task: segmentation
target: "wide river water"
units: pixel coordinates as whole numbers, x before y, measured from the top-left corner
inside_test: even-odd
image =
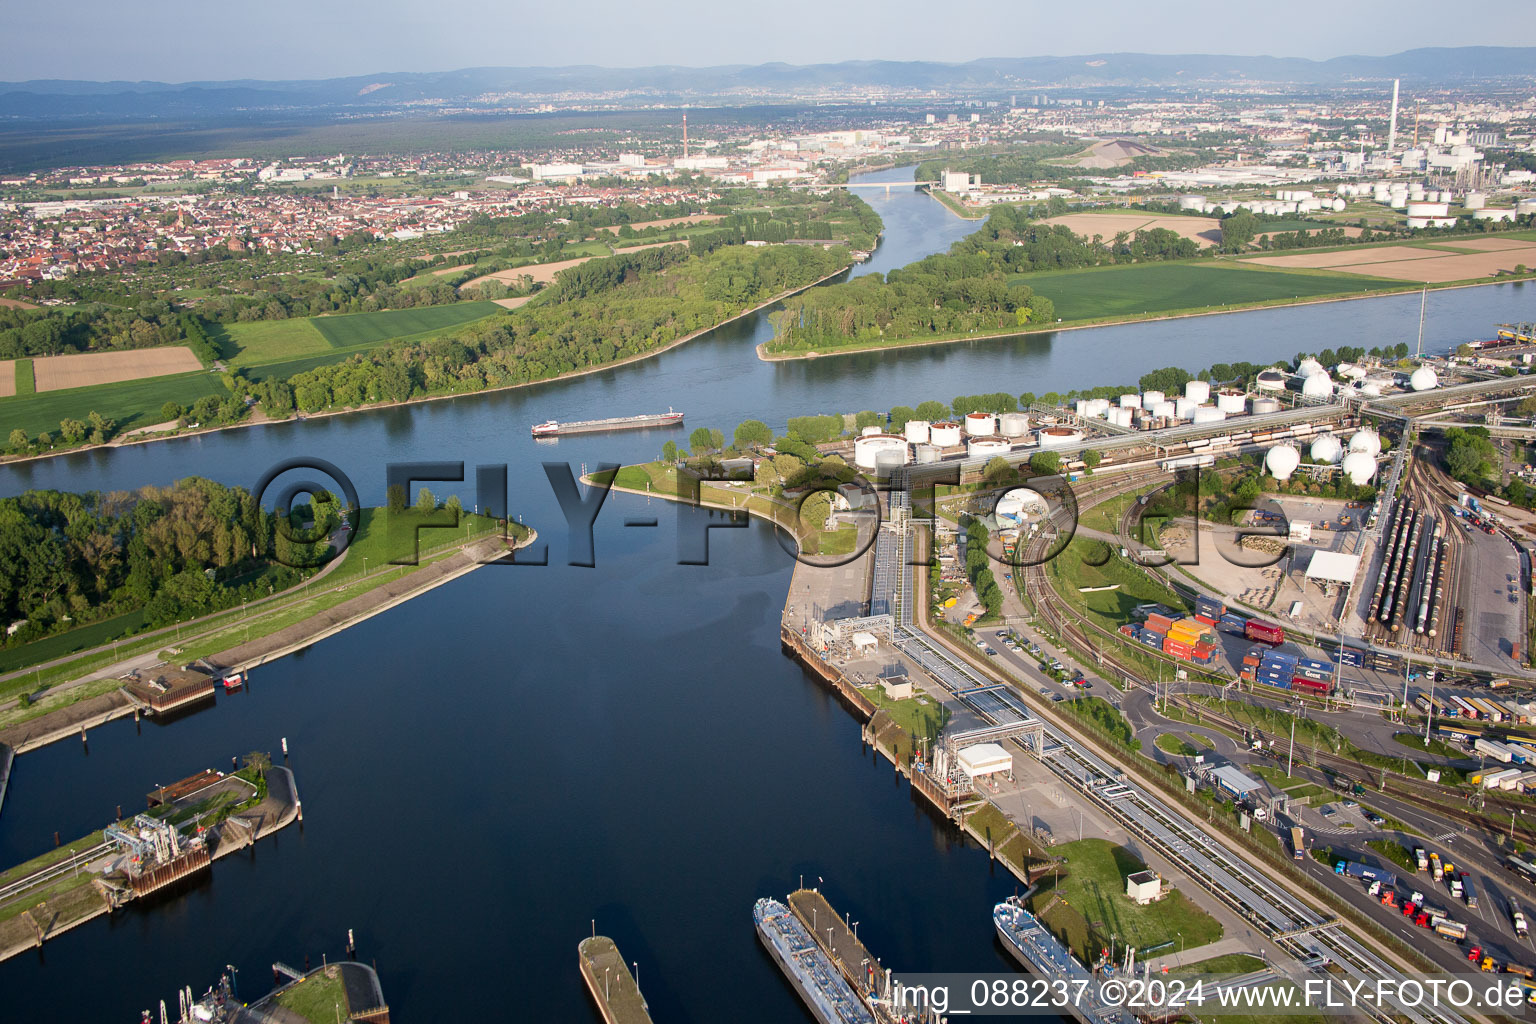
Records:
[[[94,452],[0,468],[0,492],[128,488],[196,474],[250,487],[271,464],[299,454],[328,460],[350,475],[366,504],[382,503],[388,462],[439,460],[508,465],[512,509],[550,541],[549,567],[489,567],[256,672],[248,690],[166,726],[121,721],[18,759],[0,819],[0,864],[12,864],[136,808],[154,786],[288,739],[307,821],[217,865],[193,890],[90,923],[0,967],[0,1021],[131,1021],[185,984],[201,992],[229,962],[240,969],[248,998],[268,990],[270,964],[340,956],[347,928],[356,930],[359,958],[376,962],[397,1020],[595,1021],[576,967],[575,944],[596,925],[633,961],[657,1022],[781,1022],[805,1019],[799,1000],[755,941],[751,902],[816,879],[884,963],[898,970],[990,972],[1012,966],[991,937],[990,905],[1016,890],[1013,878],[917,804],[886,762],[861,749],[856,722],[779,651],[777,628],[792,564],[766,527],[710,532],[709,565],[679,565],[679,530],[700,530],[701,514],[614,494],[596,521],[595,568],[568,567],[564,525],[540,464],[639,461],[698,425],[730,431],[748,417],[781,429],[790,415],[874,409],[985,391],[1043,391],[1125,382],[1159,366],[1287,358],[1302,350],[1415,342],[1419,297],[1409,295],[792,362],[761,363],[752,348],[771,333],[765,315],[753,316],[655,358],[609,371],[511,391]],[[887,225],[881,248],[857,273],[889,270],[943,248],[973,230],[926,195],[865,191]],[[1513,283],[1430,295],[1425,351],[1492,334],[1493,323],[1531,318],[1536,288]],[[686,410],[688,428],[532,442],[530,423],[665,410]],[[655,514],[657,529],[625,528],[625,515]],[[911,181],[910,167],[861,179]],[[433,484],[473,502],[473,485]]]

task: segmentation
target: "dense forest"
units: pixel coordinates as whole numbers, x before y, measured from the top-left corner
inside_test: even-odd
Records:
[[[1055,321],[1051,300],[1033,293],[1022,276],[1035,271],[1077,268],[1111,264],[1188,258],[1198,254],[1198,244],[1164,228],[1121,234],[1110,240],[1080,238],[1065,226],[1039,223],[1026,208],[1001,207],[993,211],[981,229],[954,244],[948,253],[936,254],[888,274],[884,279],[871,275],[794,297],[773,318],[776,333],[767,346],[772,351],[820,349],[863,343],[949,337],[977,331],[995,331]]]
[[[261,508],[249,492],[193,476],[166,487],[146,487],[133,492],[87,493],[32,491],[0,501],[0,564],[0,620],[17,626],[6,638],[6,645],[25,642],[61,628],[142,610],[144,626],[167,624],[260,597],[299,581],[301,574],[287,565],[313,560],[314,551],[297,551],[274,525],[274,514]],[[293,509],[294,516],[330,524],[340,512],[318,495],[316,505]]]

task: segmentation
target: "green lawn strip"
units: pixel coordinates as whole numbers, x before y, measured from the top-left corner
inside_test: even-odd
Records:
[[[1243,737],[1233,730],[1222,725],[1212,723],[1203,717],[1189,712],[1179,707],[1170,706],[1162,712],[1163,716],[1171,720],[1199,726],[1227,737],[1239,743],[1244,742]]]
[[[161,407],[166,401],[174,401],[188,408],[204,395],[216,394],[222,396],[229,394],[216,374],[201,370],[186,373],[0,398],[0,418],[11,428],[19,427],[34,437],[45,431],[57,436],[64,418],[85,419],[92,410],[116,421],[120,431],[162,422]]]
[[[1054,894],[1080,914],[1088,927],[1088,945],[1074,945],[1074,950],[1086,963],[1096,959],[1099,947],[1108,947],[1111,937],[1145,950],[1172,941],[1190,950],[1218,940],[1222,934],[1222,925],[1177,890],[1169,891],[1161,900],[1140,907],[1125,895],[1126,876],[1146,867],[1129,850],[1102,839],[1091,838],[1056,846],[1052,852],[1064,861],[1058,883],[1055,876],[1047,873],[1040,878],[1040,890],[1032,899],[1035,906],[1044,907]]]
[[[326,1024],[338,1019],[345,1020],[350,1019],[344,984],[337,969],[333,968],[315,973],[277,994],[274,1000],[275,1004],[313,1024]],[[335,970],[335,977],[329,976]]]
[[[1424,835],[1421,831],[1390,815],[1385,814],[1372,807],[1362,804],[1361,809],[1367,816],[1374,815],[1383,819],[1383,823],[1380,828],[1421,836]]]
[[[78,874],[67,874],[40,887],[28,890],[0,906],[0,922],[8,921],[48,900],[50,904],[50,911],[59,910],[56,901],[77,889],[88,889],[96,900],[102,899],[91,890],[92,881],[95,876],[82,868]],[[41,914],[40,923],[46,923],[53,917],[52,913]],[[71,919],[61,914],[59,923],[66,923]],[[70,900],[63,905],[73,907],[77,901]]]
[[[32,359],[17,359],[14,365],[14,392],[18,397],[35,394],[35,382],[34,365]]]
[[[376,344],[396,338],[440,331],[461,326],[475,320],[504,312],[503,307],[491,301],[478,301],[377,312],[312,318],[313,326],[333,348],[348,348]]]
[[[1303,778],[1287,777],[1283,769],[1265,765],[1251,765],[1249,769],[1276,788],[1294,798],[1301,799],[1309,799],[1327,795],[1328,791],[1322,787]]]
[[[59,692],[44,690],[40,698],[34,699],[25,707],[15,704],[0,711],[0,728],[21,724],[87,699],[121,688],[122,681],[108,677],[89,681]],[[50,684],[51,673],[43,673],[40,681],[33,674],[6,684],[0,691],[0,700],[22,693],[31,694]],[[112,663],[113,657],[109,652],[99,664]]]
[[[1115,535],[1127,508],[1143,494],[1163,488],[1163,484],[1159,483],[1127,493],[1113,496],[1092,506],[1080,514],[1079,524],[1084,527]]]
[[[910,698],[894,699],[886,696],[881,686],[877,684],[859,688],[877,708],[884,710],[899,727],[921,740],[925,739],[932,740],[938,736],[949,714],[942,704],[923,693]]]
[[[217,341],[223,351],[232,353],[226,364],[236,367],[282,360],[331,350],[329,342],[314,326],[314,320],[309,317],[280,320],[214,325],[209,336]]]
[[[1394,733],[1393,738],[1394,742],[1418,752],[1425,752],[1438,755],[1451,760],[1469,760],[1469,755],[1464,751],[1450,745],[1439,739],[1431,737],[1426,747],[1422,735],[1411,733]]]
[[[103,832],[99,830],[65,844],[4,871],[0,873],[0,886],[7,885],[44,868],[68,859],[77,852],[95,847],[103,841]]]
[[[982,838],[983,844],[990,843],[993,851],[998,857],[1012,864],[1023,872],[1029,865],[1043,859],[1043,855],[1030,837],[1023,832],[991,803],[985,803],[982,807],[968,816],[966,820]]]
[[[139,609],[13,647],[0,650],[0,673],[9,672],[23,666],[47,661],[108,642],[119,637],[130,635],[143,625],[144,611]]]
[[[1231,953],[1169,969],[1171,975],[1186,974],[1245,974],[1254,972],[1267,967],[1265,961],[1254,955],[1243,953]]]

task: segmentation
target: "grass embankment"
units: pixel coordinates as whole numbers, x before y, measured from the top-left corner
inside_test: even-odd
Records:
[[[1417,863],[1411,852],[1403,847],[1400,843],[1390,840],[1368,840],[1365,845],[1383,857],[1390,862],[1411,873],[1417,870]]]
[[[1046,854],[1029,834],[1021,830],[992,803],[984,803],[981,807],[967,816],[966,821],[981,839],[984,845],[988,845],[997,857],[1011,864],[1021,872],[1026,872],[1046,859]]]
[[[1092,506],[1080,514],[1079,526],[1111,534],[1116,534],[1121,520],[1128,508],[1143,495],[1164,488],[1164,484],[1159,483],[1127,493],[1113,496]]]
[[[1423,735],[1412,733],[1400,733],[1393,734],[1394,742],[1418,752],[1425,752],[1444,757],[1450,760],[1470,760],[1469,755],[1464,751],[1450,745],[1439,739],[1431,737],[1426,747]]]
[[[31,705],[0,709],[0,727],[18,724],[119,687],[115,679],[94,680],[57,693],[48,691],[60,683],[79,679],[119,661],[147,653],[169,652],[179,665],[277,631],[447,556],[467,540],[484,536],[500,529],[497,520],[464,512],[456,529],[423,526],[419,544],[420,566],[393,566],[390,559],[405,557],[411,550],[411,530],[390,529],[387,510],[362,509],[344,560],[316,586],[308,582],[276,600],[251,609],[233,608],[165,632],[120,641],[113,648],[84,655],[0,683],[0,702],[28,693]],[[423,524],[423,515],[407,509],[404,522],[411,527]],[[526,529],[511,522],[508,533],[521,538]],[[72,631],[51,640],[72,636]]]
[[[1155,950],[1194,949],[1222,938],[1222,925],[1176,890],[1166,889],[1163,899],[1141,907],[1125,896],[1126,876],[1146,867],[1130,850],[1101,839],[1086,839],[1057,846],[1053,852],[1063,860],[1060,878],[1048,873],[1039,878],[1039,890],[1032,898],[1033,908],[1042,909],[1055,897],[1061,897],[1042,919],[1087,964],[1097,960],[1099,949],[1108,947],[1112,938],[1121,945],[1128,943],[1149,955]]]
[[[1283,769],[1266,765],[1251,765],[1250,770],[1275,788],[1293,798],[1300,799],[1308,799],[1329,795],[1327,790],[1305,779],[1286,775]]]
[[[1243,953],[1234,953],[1219,956],[1169,969],[1171,974],[1246,974],[1262,969],[1266,966],[1265,961],[1254,955]]]
[[[886,696],[881,686],[877,684],[859,688],[876,708],[883,711],[901,729],[921,741],[926,740],[931,741],[937,738],[949,717],[949,711],[936,700],[922,693],[911,698],[895,699]]]

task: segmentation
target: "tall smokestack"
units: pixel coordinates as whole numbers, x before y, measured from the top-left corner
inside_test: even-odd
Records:
[[[683,147],[683,156],[685,160],[688,158],[688,144],[687,121],[686,112],[682,117]],[[1395,102],[1394,109],[1395,111]]]
[[[1395,150],[1397,126],[1399,91],[1399,79],[1394,79],[1389,129],[1388,152]]]

